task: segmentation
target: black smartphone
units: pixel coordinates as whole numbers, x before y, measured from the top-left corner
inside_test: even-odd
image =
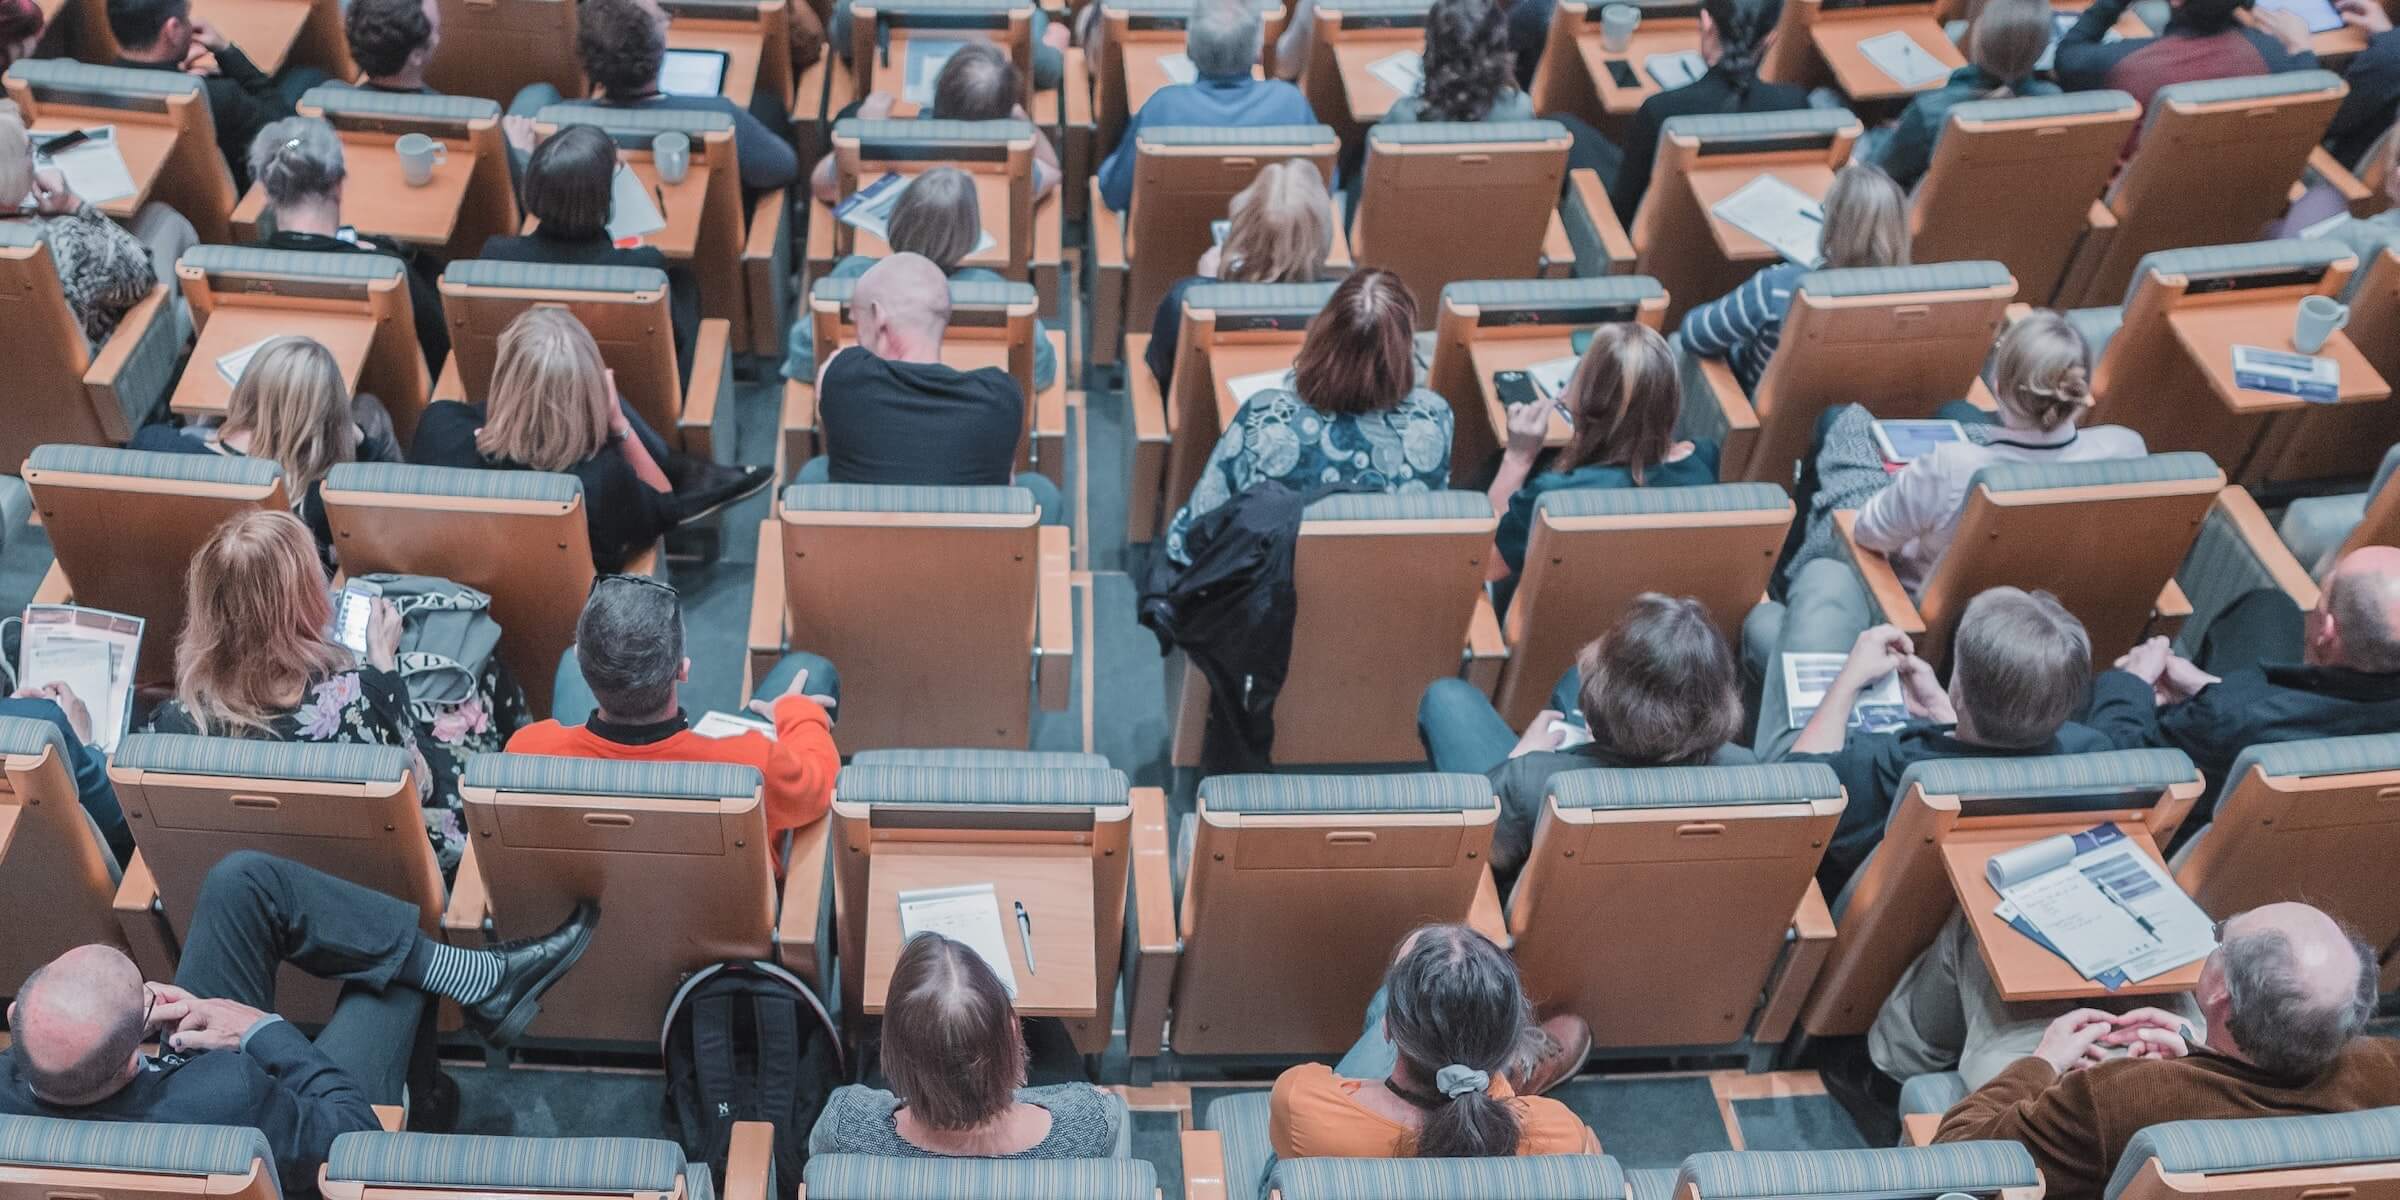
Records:
[[[1496,393],[1504,406],[1511,408],[1540,402],[1540,396],[1530,376],[1523,370],[1508,370],[1495,373],[1493,380]]]
[[[35,148],[46,157],[54,156],[91,139],[92,135],[89,130],[78,129],[50,138]]]
[[[1614,83],[1621,88],[1638,88],[1640,84],[1639,77],[1626,59],[1606,59],[1604,64]]]

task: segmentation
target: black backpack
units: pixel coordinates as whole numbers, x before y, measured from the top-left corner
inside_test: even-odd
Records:
[[[732,1129],[736,1121],[761,1121],[773,1124],[774,1188],[796,1188],[807,1159],[809,1135],[830,1094],[846,1080],[840,1036],[822,1004],[799,978],[771,962],[735,960],[715,964],[689,976],[671,1000],[662,1029],[661,1048],[666,1074],[666,1107],[688,1161],[707,1163],[720,1181],[724,1179]]]

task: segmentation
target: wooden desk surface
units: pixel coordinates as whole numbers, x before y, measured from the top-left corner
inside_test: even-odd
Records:
[[[1219,343],[1210,350],[1209,358],[1219,417],[1218,428],[1220,432],[1229,425],[1241,406],[1229,386],[1231,380],[1270,370],[1291,368],[1296,358],[1300,343],[1296,337],[1288,341],[1243,342]]]
[[[666,227],[645,236],[642,243],[659,249],[669,260],[688,261],[694,257],[706,203],[710,165],[697,159],[692,162],[684,180],[672,185],[662,183],[648,154],[644,152],[628,159],[627,164],[644,186],[654,189],[654,196],[662,201]]]
[[[1013,1005],[1021,1016],[1085,1018],[1095,1016],[1096,976],[1092,864],[1087,849],[1027,847],[1030,852],[1010,855],[979,854],[961,845],[882,843],[875,848],[869,870],[866,960],[862,980],[863,1007],[869,1015],[881,1014],[902,944],[898,896],[903,890],[993,883],[1018,990]],[[1034,960],[1030,969],[1013,911],[1016,902],[1024,903],[1031,921]]]
[[[670,21],[667,37],[668,48],[691,50],[716,50],[728,55],[727,67],[721,83],[721,94],[739,108],[747,109],[752,99],[759,75],[762,35],[756,25],[680,18]]]
[[[406,184],[398,155],[393,147],[397,136],[345,131],[341,136],[347,173],[343,219],[359,230],[434,249],[446,247],[457,224],[474,171],[476,157],[469,142],[443,139],[448,151],[436,164],[430,181],[416,188]]]
[[[361,314],[327,312],[285,307],[229,304],[218,307],[200,331],[190,360],[171,398],[171,410],[184,416],[225,416],[231,390],[215,366],[220,357],[271,337],[289,335],[310,337],[328,347],[343,373],[345,385],[354,390],[374,338],[376,322]]]
[[[976,188],[979,212],[993,245],[962,258],[961,265],[983,267],[1005,274],[1010,272],[1009,248],[1010,176],[980,171],[969,173]],[[1057,192],[1037,198],[1033,207],[1034,229],[1032,262],[1059,262],[1058,252],[1063,226],[1056,214]],[[888,244],[871,232],[861,229],[853,231],[853,253],[881,258],[889,253]],[[896,170],[903,178],[912,179],[923,170]],[[871,170],[890,167],[897,164],[862,164]],[[862,185],[874,180],[862,174]]]
[[[2236,414],[2263,414],[2311,408],[2313,403],[2288,394],[2240,388],[2234,381],[2232,346],[2249,345],[2271,350],[2297,352],[2290,338],[2299,301],[2286,298],[2245,304],[2198,304],[2170,312],[2169,325],[2191,360],[2209,380],[2217,399]],[[2356,348],[2344,331],[2336,331],[2318,354],[2335,359],[2340,370],[2337,404],[2381,402],[2390,396],[2390,386]]]
[[[1699,33],[1695,23],[1683,21],[1645,22],[1633,34],[1622,54],[1605,51],[1598,32],[1587,32],[1578,39],[1579,49],[1589,74],[1595,84],[1604,111],[1613,116],[1632,115],[1644,100],[1662,90],[1643,67],[1645,60],[1652,55],[1699,51]],[[1607,68],[1610,61],[1623,62],[1633,73],[1638,83],[1633,87],[1619,86]]]
[[[102,212],[115,219],[130,220],[151,195],[155,181],[173,149],[177,135],[172,127],[131,118],[135,115],[88,113],[73,118],[51,117],[33,123],[32,132],[57,133],[114,126],[117,145],[136,189],[135,194],[97,205]]]
[[[1368,69],[1371,65],[1398,52],[1423,50],[1425,32],[1421,29],[1396,29],[1349,36],[1332,47],[1353,120],[1362,125],[1379,121],[1401,95]]]
[[[263,72],[272,76],[282,68],[310,12],[309,0],[198,0],[194,5],[195,15],[209,22],[233,45],[237,47]]]
[[[1713,206],[1761,175],[1772,175],[1821,203],[1832,185],[1833,171],[1819,162],[1800,164],[1778,164],[1763,168],[1752,163],[1694,170],[1685,175],[1701,211],[1709,214],[1708,222],[1720,253],[1733,262],[1773,262],[1782,257],[1774,249],[1748,233],[1714,215]]]
[[[1946,74],[1913,87],[1904,87],[1870,61],[1857,47],[1861,41],[1895,31],[1905,31],[1917,44],[1953,71],[1965,65],[1964,58],[1944,34],[1941,25],[1928,13],[1913,9],[1907,12],[1846,14],[1837,19],[1821,19],[1810,28],[1812,41],[1835,75],[1841,92],[1856,101],[1897,100],[1940,87],[1948,80]]]
[[[1479,386],[1494,437],[1505,447],[1508,435],[1505,410],[1491,378],[1499,371],[1526,369],[1535,364],[1574,355],[1570,332],[1562,330],[1554,335],[1482,338],[1469,343],[1470,362]],[[1572,427],[1553,405],[1544,445],[1554,448],[1567,445],[1572,437]]]
[[[2089,820],[2068,820],[2053,826],[2023,826],[1953,831],[1940,847],[1956,896],[1968,918],[1997,990],[2006,1001],[2073,1000],[2174,993],[2189,990],[2197,984],[2202,963],[2198,961],[2112,991],[2087,979],[2067,961],[1993,915],[2000,898],[1986,878],[1985,867],[1992,855],[2050,836],[2090,828]],[[2137,824],[2119,823],[2119,828],[2156,862],[2165,863],[2148,832]]]

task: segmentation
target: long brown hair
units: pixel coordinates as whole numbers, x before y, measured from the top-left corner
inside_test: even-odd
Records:
[[[1905,266],[1910,263],[1911,241],[1906,196],[1886,173],[1871,164],[1854,163],[1839,170],[1824,202],[1823,256],[1825,269]]]
[[[1230,202],[1228,227],[1217,276],[1222,282],[1313,282],[1322,275],[1332,238],[1329,195],[1315,165],[1307,160],[1289,159],[1268,164]]]
[[[201,734],[237,736],[263,732],[271,718],[289,709],[311,684],[355,665],[349,651],[326,638],[332,615],[328,584],[312,533],[288,511],[254,510],[235,515],[218,527],[193,558],[186,576],[187,612],[176,650],[177,696]]]
[[[1364,267],[1344,279],[1307,329],[1293,369],[1298,394],[1305,403],[1327,413],[1362,414],[1397,408],[1414,386],[1413,332],[1417,309],[1414,298],[1396,273]]]
[[[246,432],[251,436],[247,456],[275,461],[283,472],[286,491],[296,508],[333,466],[356,458],[356,431],[347,388],[335,358],[323,345],[307,337],[287,336],[270,340],[251,360],[230,396],[223,434]]]
[[[535,307],[523,312],[505,328],[499,339],[485,423],[475,436],[479,451],[541,471],[564,471],[596,455],[607,442],[614,403],[603,359],[591,335],[572,314],[561,308]]]
[[[1680,376],[1673,355],[1664,338],[1646,326],[1628,322],[1599,326],[1561,399],[1573,422],[1573,441],[1564,454],[1558,455],[1553,469],[1563,473],[1594,464],[1624,466],[1639,486],[1647,468],[1661,463],[1672,446],[1682,404]]]

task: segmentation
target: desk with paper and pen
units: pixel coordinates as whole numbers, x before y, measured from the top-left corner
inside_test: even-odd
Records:
[[[2193,940],[2207,938],[2208,921],[2165,874],[2164,860],[2150,833],[2138,824],[2107,823],[2092,825],[2068,815],[2056,826],[1956,830],[1940,845],[1943,864],[2000,996],[2007,1001],[2076,1000],[2183,992],[2195,987],[2206,950]],[[2034,864],[2019,868],[2016,878],[2040,889],[2045,880],[2058,882],[2049,892],[2092,939],[2095,947],[2112,939],[2103,923],[2119,924],[2126,939],[2149,938],[2151,966],[2181,958],[2161,971],[2134,966],[2109,987],[2110,969],[2100,969],[2095,980],[2027,931],[2036,924],[2032,917],[2006,918],[2013,906],[1993,884],[2011,859]],[[2156,867],[2156,875],[2138,870],[2143,860]],[[2174,913],[2190,910],[2175,921],[2152,913]],[[2030,895],[2012,886],[2013,898]],[[1994,859],[2003,861],[2002,871],[1993,871]],[[2044,932],[2069,932],[2047,924]]]

